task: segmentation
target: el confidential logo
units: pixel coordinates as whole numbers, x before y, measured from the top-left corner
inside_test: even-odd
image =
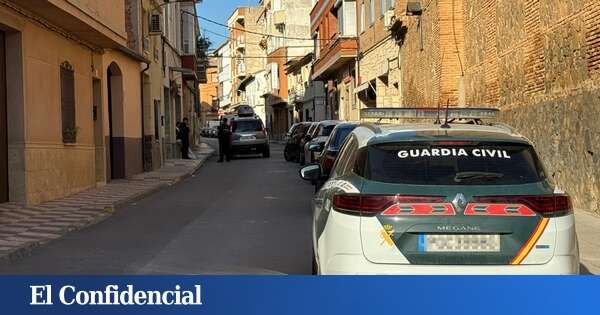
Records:
[[[75,286],[69,285],[64,285],[58,291],[58,301],[63,305],[171,305],[202,305],[201,292],[201,285],[195,285],[188,290],[183,290],[180,285],[175,285],[174,290],[136,290],[133,285],[126,285],[124,288],[117,285],[108,285],[102,290],[78,290]],[[55,292],[52,285],[31,285],[31,301],[30,305],[52,305],[56,297],[52,294]]]

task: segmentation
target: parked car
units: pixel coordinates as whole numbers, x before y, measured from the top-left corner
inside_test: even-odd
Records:
[[[313,198],[313,273],[324,274],[578,274],[580,266],[578,245],[570,197],[553,185],[530,141],[507,126],[499,124],[480,124],[481,119],[473,119],[471,124],[457,123],[433,124],[377,125],[359,126],[353,130],[341,149],[328,180]],[[312,180],[321,176],[320,165],[312,164],[300,169],[301,178]],[[473,118],[476,112],[461,109],[465,117]]]
[[[298,157],[297,162],[303,165],[305,164],[304,157],[304,148],[306,144],[307,143],[312,139],[314,132],[317,128],[319,124],[319,122],[311,122],[306,132],[301,138],[298,144]]]
[[[320,153],[318,160],[318,162],[321,166],[322,174],[325,178],[329,176],[331,169],[338,154],[340,148],[346,139],[349,134],[360,124],[356,122],[345,122],[337,125],[333,130],[330,136],[323,146],[318,145],[318,150]]]
[[[286,143],[284,149],[284,157],[286,161],[298,161],[300,149],[299,144],[302,139],[306,134],[311,124],[310,122],[302,122],[293,125],[290,129],[286,135]]]
[[[313,145],[317,145],[322,147],[337,124],[338,124],[342,121],[332,120],[326,120],[318,123],[312,134],[310,138],[304,145],[303,149],[303,153],[301,157],[301,165],[308,163],[313,163],[315,160],[315,155],[314,151],[309,150],[309,146]]]
[[[230,124],[232,133],[231,138],[231,150],[232,154],[262,154],[262,156],[266,158],[270,157],[270,152],[269,141],[266,130],[261,119],[257,117],[252,116],[250,117],[236,117],[231,120]]]
[[[201,130],[201,136],[204,137],[209,137],[209,135],[210,129],[207,127],[203,128]]]
[[[215,127],[211,127],[209,130],[209,137],[214,138],[216,138],[218,133],[218,129]]]

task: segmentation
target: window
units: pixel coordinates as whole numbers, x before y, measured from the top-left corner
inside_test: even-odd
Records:
[[[390,0],[380,0],[380,16],[383,17],[386,10],[386,2]]]
[[[484,142],[460,145],[439,145],[434,142],[416,142],[406,143],[398,142],[396,143],[386,143],[369,146],[367,156],[368,163],[365,175],[367,179],[380,182],[416,185],[513,185],[539,182],[545,178],[544,170],[532,147],[525,144]]]
[[[387,0],[388,4],[388,9],[394,9],[395,5],[395,0]]]
[[[331,133],[335,127],[335,125],[326,125],[319,129],[319,131],[318,136],[323,137],[328,137]]]
[[[64,143],[75,143],[77,134],[75,101],[74,86],[74,71],[72,65],[66,61],[61,64],[60,69],[61,102],[62,133],[62,138]]]
[[[312,35],[313,39],[314,49],[314,53],[315,59],[318,59],[320,55],[320,51],[318,35],[318,29],[316,33]]]
[[[354,158],[358,147],[358,141],[353,135],[351,138],[344,142],[337,159],[335,160],[330,177],[334,178],[348,174],[351,169],[350,165],[353,165]]]
[[[232,132],[248,132],[261,131],[263,127],[261,121],[259,120],[234,120],[232,124]]]
[[[369,0],[369,25],[373,26],[375,19],[375,0]]]

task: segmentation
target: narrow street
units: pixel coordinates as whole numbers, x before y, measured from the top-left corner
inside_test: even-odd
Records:
[[[313,187],[299,180],[297,173],[298,165],[283,161],[281,145],[272,144],[270,160],[256,156],[240,157],[227,164],[216,163],[217,157],[213,157],[192,177],[125,208],[119,209],[113,216],[98,224],[82,230],[70,233],[60,240],[53,241],[34,250],[32,255],[13,262],[0,263],[0,273],[9,274],[279,274],[307,274],[311,272],[311,234],[309,200]],[[208,138],[207,143],[214,145],[215,141]]]

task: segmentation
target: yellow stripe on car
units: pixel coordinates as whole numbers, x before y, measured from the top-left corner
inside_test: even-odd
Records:
[[[513,259],[511,262],[512,265],[518,265],[522,263],[522,262],[528,255],[539,239],[543,233],[549,221],[549,218],[542,218],[539,222],[536,228],[528,240]]]

